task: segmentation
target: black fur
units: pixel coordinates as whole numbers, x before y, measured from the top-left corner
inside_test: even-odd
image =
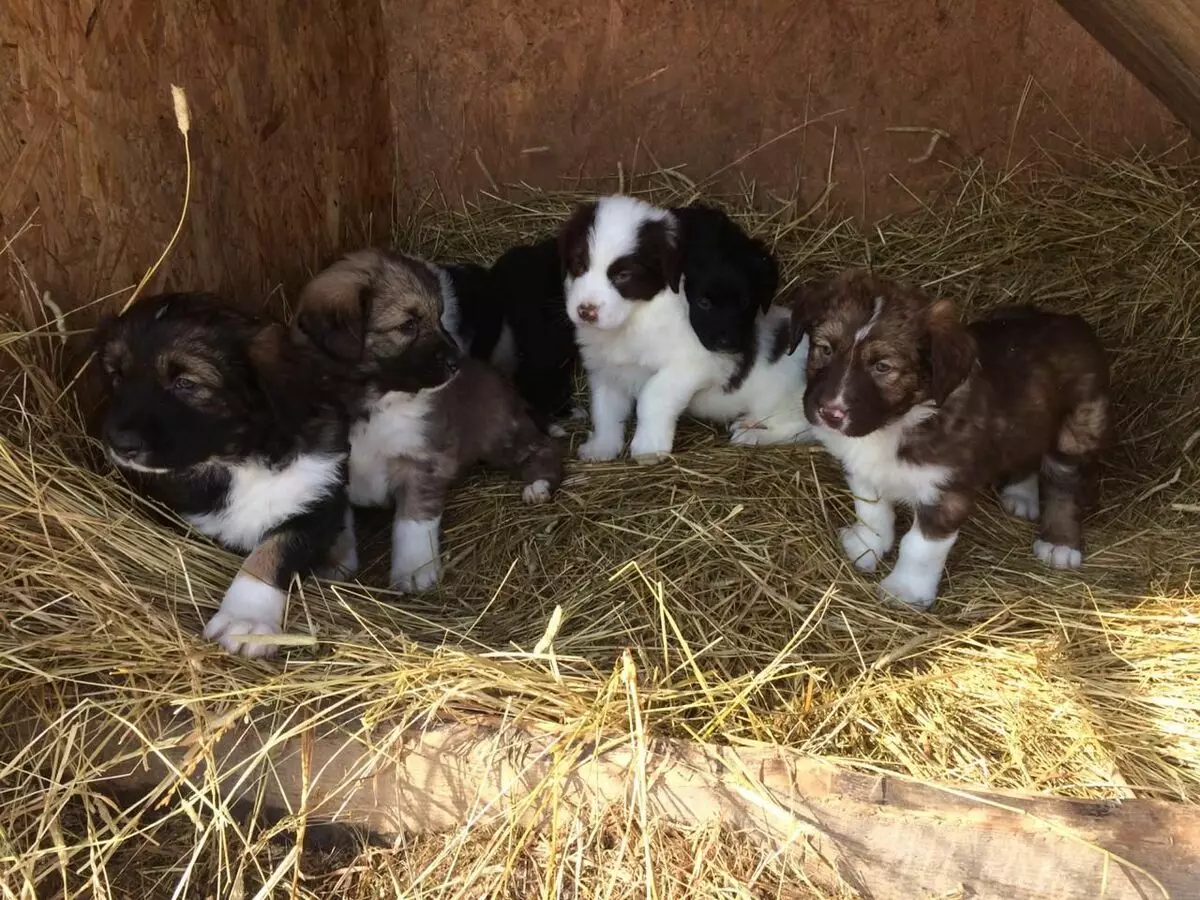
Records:
[[[574,328],[566,312],[564,289],[564,275],[556,238],[551,237],[532,244],[513,247],[498,258],[491,268],[491,276],[515,343],[518,364],[513,378],[518,390],[541,419],[561,418],[570,412],[579,358],[574,338]]]
[[[715,352],[735,353],[743,358],[747,371],[753,363],[757,345],[756,323],[758,315],[769,308],[778,288],[779,274],[777,261],[763,242],[749,236],[725,212],[710,206],[697,204],[670,210],[680,223],[682,252],[683,287],[689,307],[689,317],[693,330],[706,349]]]
[[[454,263],[440,265],[449,277],[455,296],[459,321],[459,336],[464,340],[469,356],[485,360],[490,358],[500,338],[504,321],[504,311],[488,268],[472,263]]]

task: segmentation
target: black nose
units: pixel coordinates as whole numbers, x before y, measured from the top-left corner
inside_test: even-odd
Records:
[[[143,445],[142,439],[137,432],[130,429],[118,427],[109,427],[105,433],[105,442],[114,453],[123,456],[133,456],[142,449]]]

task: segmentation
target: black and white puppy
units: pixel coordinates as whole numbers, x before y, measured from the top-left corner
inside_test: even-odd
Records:
[[[807,342],[790,354],[790,313],[786,308],[769,306],[755,290],[733,292],[750,298],[748,308],[730,311],[722,299],[719,318],[709,318],[716,286],[728,283],[741,249],[727,247],[728,236],[716,231],[711,236],[714,258],[727,260],[698,275],[693,289],[684,278],[685,251],[679,215],[632,197],[616,195],[581,205],[560,229],[559,240],[566,276],[563,291],[591,391],[592,433],[578,451],[583,460],[615,459],[625,445],[625,423],[636,401],[637,425],[629,450],[638,461],[655,462],[672,452],[678,417],[686,410],[699,417],[732,425],[732,441],[747,444],[785,443],[809,439],[811,428],[804,416],[802,399]],[[710,349],[698,334],[696,318],[708,341],[721,349]],[[770,291],[772,278],[764,267],[763,288]],[[703,298],[711,301],[706,309],[698,304]],[[693,309],[685,290],[697,301]]]
[[[501,295],[488,268],[472,263],[436,263],[420,260],[438,280],[442,304],[442,326],[454,340],[463,354],[486,361],[509,378],[513,378],[517,363],[512,330],[507,321]]]
[[[101,436],[107,455],[141,492],[165,504],[203,533],[230,548],[248,554],[203,633],[229,651],[264,656],[276,650],[270,643],[245,643],[244,636],[281,634],[288,590],[293,577],[330,566],[350,575],[358,566],[354,548],[337,541],[350,513],[344,486],[348,448],[348,423],[337,397],[337,388],[315,354],[293,344],[284,326],[243,314],[209,293],[179,293],[143,298],[122,316],[106,319],[97,329],[98,355],[108,376],[109,395]]]

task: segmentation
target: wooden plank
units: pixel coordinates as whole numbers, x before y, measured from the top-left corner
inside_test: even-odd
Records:
[[[1191,0],[1060,0],[1061,6],[1152,91],[1195,134],[1200,135],[1200,5]]]
[[[218,726],[219,738],[176,732],[147,736],[157,754],[99,737],[84,758],[115,758],[87,775],[124,795],[150,796],[155,804],[175,793],[217,789],[224,804],[244,804],[258,796],[269,813],[305,810],[310,825],[338,822],[386,835],[511,822],[540,825],[544,809],[582,817],[615,804],[646,803],[647,815],[689,827],[719,822],[788,851],[802,852],[818,884],[848,883],[863,897],[886,900],[945,895],[1010,900],[1041,898],[1136,900],[1158,897],[1188,897],[1200,894],[1200,808],[1147,800],[1097,801],[1015,796],[994,792],[957,790],[857,772],[779,748],[733,748],[662,740],[644,746],[625,736],[607,745],[568,739],[549,729],[502,727],[494,723],[444,725],[421,731],[327,725],[280,741],[239,722]]]

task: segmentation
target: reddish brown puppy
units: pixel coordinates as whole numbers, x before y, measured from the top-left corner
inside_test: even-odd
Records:
[[[1096,455],[1108,441],[1110,430],[1109,372],[1103,351],[1091,327],[1079,317],[1053,314],[1027,307],[1004,309],[964,328],[948,300],[931,301],[921,291],[855,270],[799,290],[792,307],[793,341],[807,333],[811,339],[804,408],[819,441],[842,462],[855,502],[857,521],[840,532],[844,551],[860,570],[872,572],[894,544],[894,504],[914,507],[914,523],[900,543],[897,565],[881,584],[883,593],[922,610],[933,604],[947,556],[982,490],[998,484],[1005,509],[1022,518],[1041,519],[1040,535],[1032,547],[1038,558],[1059,569],[1082,564],[1082,514],[1094,499]]]

